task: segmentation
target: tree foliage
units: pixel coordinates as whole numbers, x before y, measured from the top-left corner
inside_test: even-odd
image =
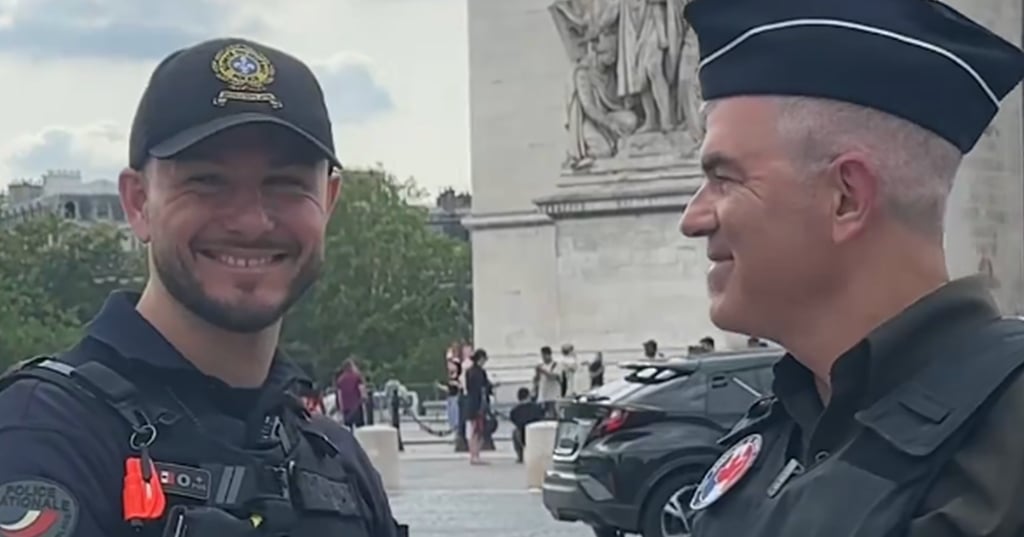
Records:
[[[0,230],[0,364],[9,363],[40,353],[52,353],[73,343],[80,333],[80,328],[96,311],[106,295],[114,289],[137,285],[144,273],[141,254],[123,248],[127,237],[124,231],[108,225],[85,227],[53,216],[32,219],[9,229]]]
[[[469,245],[436,232],[426,227],[426,210],[407,201],[420,195],[412,181],[403,182],[380,170],[347,171],[338,204],[329,224],[324,271],[320,280],[286,321],[286,339],[297,351],[316,358],[318,373],[325,375],[338,367],[347,357],[358,357],[362,368],[379,383],[394,376],[408,382],[421,382],[441,378],[443,349],[454,338],[467,337],[471,329],[469,296],[470,274]]]

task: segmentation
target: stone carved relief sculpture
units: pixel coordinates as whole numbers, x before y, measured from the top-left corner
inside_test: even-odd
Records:
[[[573,66],[569,86],[566,127],[570,138],[566,165],[571,171],[587,170],[602,160],[616,160],[628,166],[628,160],[655,155],[685,157],[691,155],[699,137],[696,112],[699,108],[699,94],[696,90],[696,67],[693,54],[687,54],[689,32],[682,15],[683,8],[688,0],[556,0],[549,8]]]

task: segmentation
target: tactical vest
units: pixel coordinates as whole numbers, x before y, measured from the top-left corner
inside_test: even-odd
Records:
[[[141,536],[190,537],[280,536],[307,537],[334,535],[357,537],[404,535],[408,530],[389,521],[375,521],[369,499],[368,486],[324,431],[323,424],[306,412],[297,397],[282,396],[283,403],[267,414],[256,443],[244,444],[247,426],[240,420],[202,409],[191,409],[161,396],[155,379],[137,375],[122,375],[110,365],[93,359],[78,364],[43,357],[31,361],[0,382],[0,389],[20,378],[32,378],[56,384],[83,400],[96,399],[114,411],[124,426],[125,443],[131,448],[126,467],[108,470],[125,474],[126,502],[132,474],[144,473],[144,479],[158,479],[166,499],[166,507],[151,516],[125,517]],[[148,471],[148,460],[154,461],[155,478]]]
[[[940,472],[972,432],[990,404],[1024,364],[1024,321],[1006,318],[974,329],[968,338],[955,340],[910,380],[855,416],[861,427],[855,437],[842,448],[826,457],[819,457],[806,469],[788,455],[788,445],[796,427],[774,399],[763,400],[719,443],[729,446],[758,433],[762,437],[761,449],[749,470],[717,500],[693,514],[693,537],[717,537],[742,535],[746,537],[902,537]],[[981,348],[969,349],[967,343],[981,343]]]

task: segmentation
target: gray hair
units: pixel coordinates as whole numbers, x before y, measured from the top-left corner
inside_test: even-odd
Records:
[[[778,131],[785,141],[791,144],[798,163],[808,170],[826,165],[843,152],[855,149],[864,152],[881,177],[880,195],[886,212],[912,229],[932,237],[941,237],[947,201],[963,156],[956,146],[935,134],[909,121],[871,108],[837,101],[805,97],[772,97],[779,107]]]
[[[963,155],[952,143],[917,125],[896,116],[870,108],[834,100],[797,96],[765,96],[779,107],[778,131],[790,149],[799,167],[809,173],[826,165],[843,152],[856,149],[865,153],[881,176],[880,192],[886,212],[911,228],[930,236],[941,238],[947,201]],[[705,119],[717,103],[711,100],[702,106],[701,113]]]

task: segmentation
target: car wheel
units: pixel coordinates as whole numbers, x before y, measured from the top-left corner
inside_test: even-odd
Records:
[[[695,484],[700,480],[701,474],[685,472],[670,476],[661,483],[648,495],[642,515],[641,528],[643,537],[689,537],[691,533],[689,525],[689,497]]]
[[[605,526],[592,526],[592,529],[596,537],[622,537],[623,533],[617,529]]]

